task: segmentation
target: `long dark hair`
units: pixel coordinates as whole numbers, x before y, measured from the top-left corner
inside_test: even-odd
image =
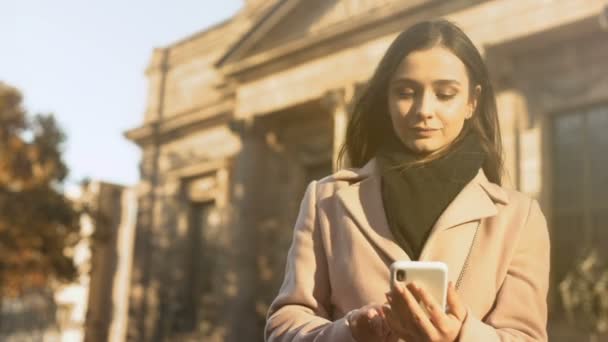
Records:
[[[340,165],[343,161],[346,153],[352,166],[361,167],[373,157],[387,134],[393,134],[391,121],[388,112],[388,102],[389,82],[403,59],[411,52],[430,48],[437,45],[447,48],[463,62],[466,67],[470,83],[469,95],[474,96],[475,86],[481,86],[481,92],[477,99],[477,105],[472,117],[466,121],[457,141],[471,131],[476,133],[486,154],[483,169],[490,181],[501,185],[502,167],[503,163],[501,138],[495,96],[483,58],[472,42],[458,26],[446,20],[441,19],[417,23],[402,33],[391,44],[362,93],[355,101],[347,128],[345,141],[339,155]],[[449,153],[449,148],[442,153]]]

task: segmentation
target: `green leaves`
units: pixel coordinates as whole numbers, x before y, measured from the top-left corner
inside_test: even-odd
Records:
[[[70,255],[66,255],[66,250],[79,240],[79,209],[61,193],[61,185],[68,173],[68,169],[61,156],[65,136],[52,115],[37,115],[30,118],[22,107],[22,97],[18,90],[0,82],[0,295],[18,295],[27,288],[47,286],[49,279],[66,280],[73,280],[77,273]]]

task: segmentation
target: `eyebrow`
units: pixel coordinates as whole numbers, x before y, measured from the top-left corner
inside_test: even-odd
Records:
[[[440,80],[436,80],[432,81],[433,85],[456,85],[460,87],[461,83],[455,80],[449,79],[438,79]],[[409,78],[398,78],[392,82],[393,84],[404,83],[409,84],[413,84],[417,85],[421,83]]]

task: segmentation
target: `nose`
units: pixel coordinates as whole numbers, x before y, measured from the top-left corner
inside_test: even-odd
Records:
[[[422,118],[429,118],[433,116],[435,109],[435,100],[434,95],[430,92],[426,91],[422,93],[418,101],[417,111],[416,114]]]

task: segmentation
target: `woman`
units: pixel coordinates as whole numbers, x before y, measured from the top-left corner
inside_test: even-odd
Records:
[[[536,201],[517,192],[501,188],[501,142],[494,94],[482,57],[462,31],[446,20],[421,22],[399,35],[388,50],[354,109],[342,154],[347,153],[354,168],[343,170],[309,185],[301,206],[288,256],[284,282],[269,310],[265,335],[267,341],[462,341],[546,341],[547,303],[549,264],[549,239],[545,220]],[[448,312],[442,312],[426,292],[415,284],[390,292],[389,265],[397,260],[444,261],[449,269]],[[429,311],[428,318],[422,311],[423,305]]]

